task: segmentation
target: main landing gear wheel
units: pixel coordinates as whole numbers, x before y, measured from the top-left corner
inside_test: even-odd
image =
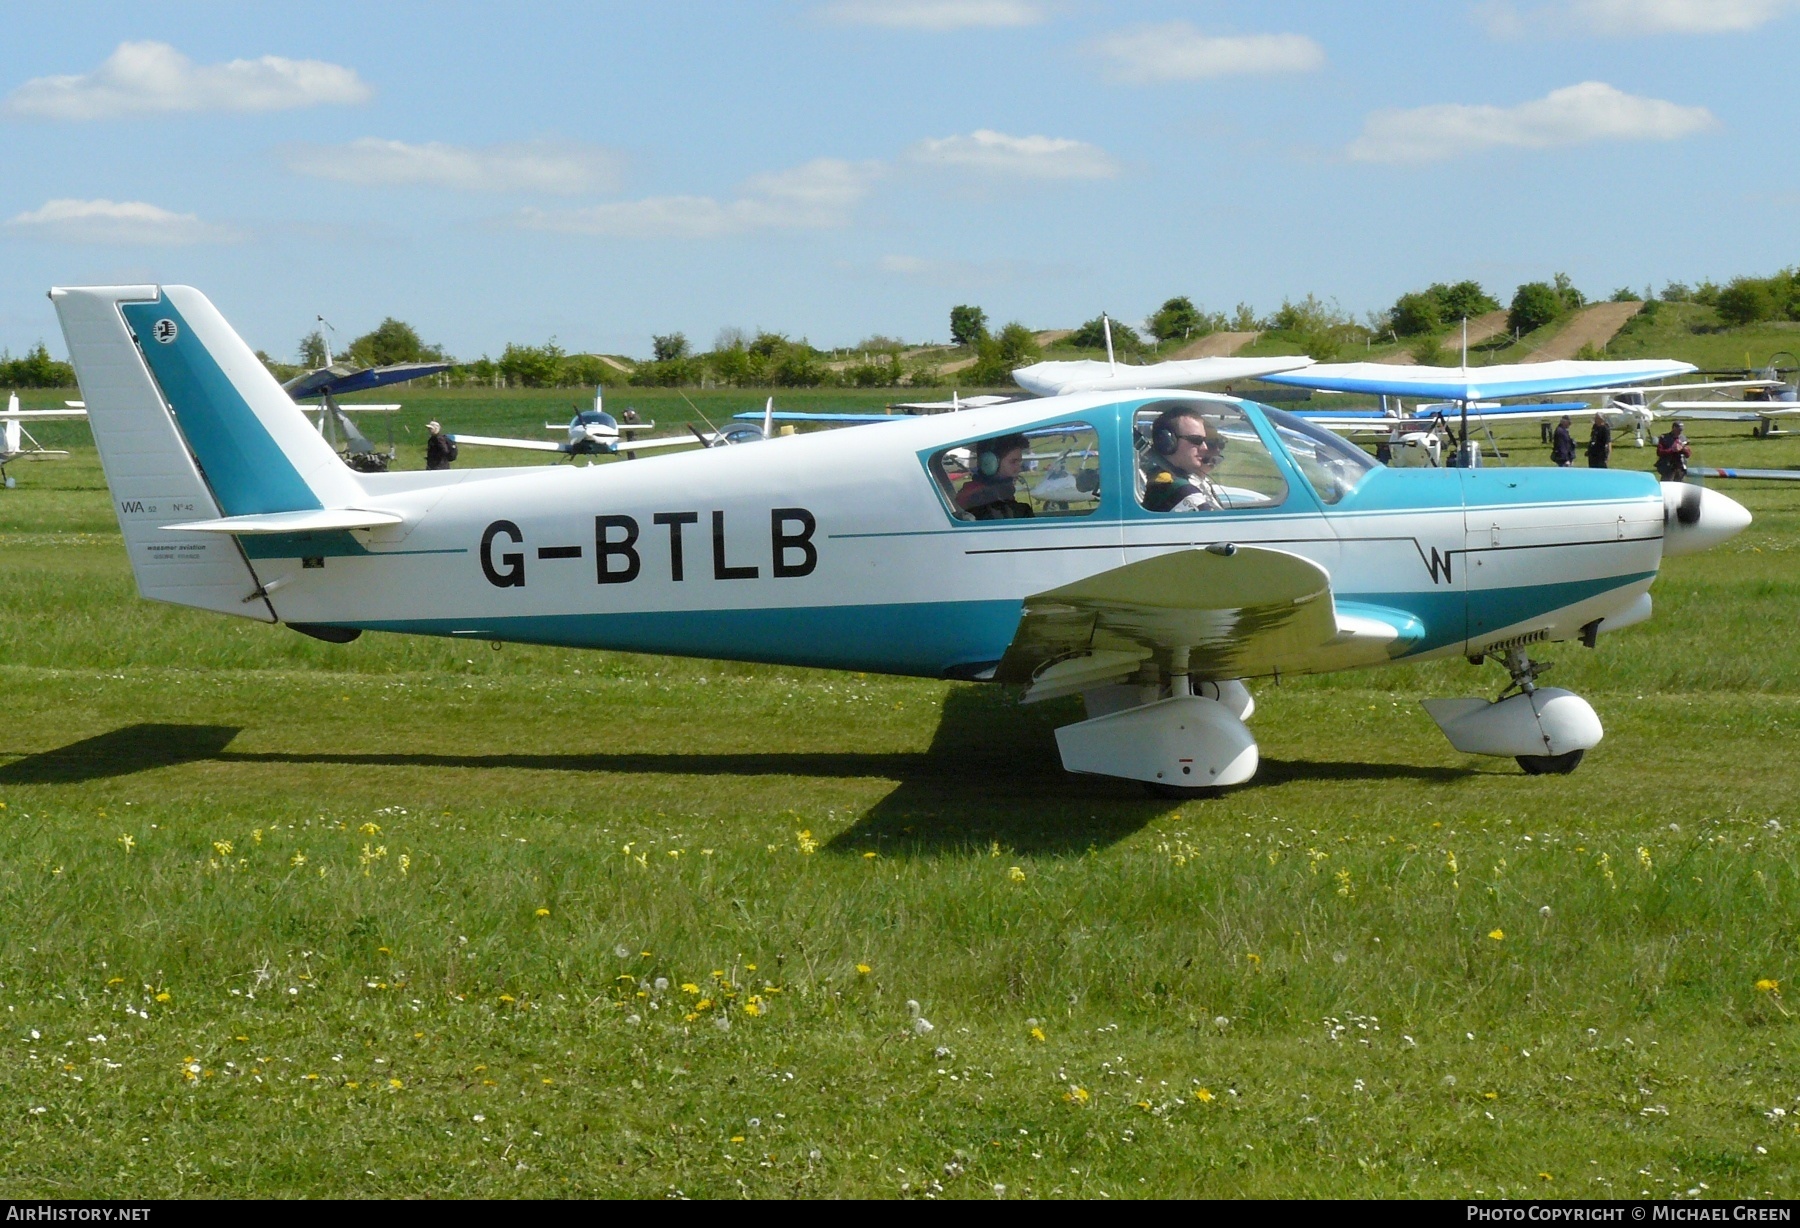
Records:
[[[1515,755],[1516,761],[1527,775],[1544,775],[1548,774],[1565,775],[1572,773],[1582,760],[1585,754],[1584,748],[1557,755]]]

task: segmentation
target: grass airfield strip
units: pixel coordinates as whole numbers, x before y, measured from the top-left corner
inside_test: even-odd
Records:
[[[1016,708],[998,691],[914,680],[369,636],[345,647],[136,600],[91,453],[27,469],[0,501],[0,677],[9,705],[0,763],[0,1055],[6,1196],[739,1194],[1427,1194],[1794,1196],[1800,1087],[1788,978],[1800,974],[1795,737],[1800,730],[1795,491],[1735,485],[1759,521],[1728,546],[1667,565],[1653,622],[1582,648],[1556,645],[1551,681],[1589,695],[1609,730],[1572,778],[1525,778],[1508,762],[1456,755],[1417,706],[1419,696],[1497,693],[1501,672],[1449,663],[1257,686],[1263,773],[1221,799],[1178,807],[1059,771],[1051,731],[1073,707]],[[1699,447],[1708,464],[1794,464],[1800,446],[1721,433]]]

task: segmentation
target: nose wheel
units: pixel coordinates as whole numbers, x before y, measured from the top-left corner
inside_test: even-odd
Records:
[[[1572,773],[1582,760],[1585,754],[1585,749],[1579,749],[1558,755],[1519,755],[1514,758],[1527,775],[1566,775]]]

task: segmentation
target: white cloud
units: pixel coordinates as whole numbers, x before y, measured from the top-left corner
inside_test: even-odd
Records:
[[[178,214],[144,202],[118,202],[102,199],[90,200],[54,199],[34,211],[25,212],[8,219],[4,226],[12,233],[65,243],[176,246],[237,241],[241,236],[230,228],[202,221],[193,213]]]
[[[1103,36],[1091,48],[1108,61],[1111,75],[1134,84],[1203,79],[1224,76],[1315,71],[1325,62],[1325,51],[1312,39],[1300,34],[1206,35],[1186,21],[1178,21],[1134,27]]]
[[[819,8],[820,15],[835,22],[931,32],[940,32],[971,28],[1010,28],[1037,24],[1046,18],[1045,5],[1027,0],[838,0]]]
[[[342,145],[295,145],[285,151],[288,168],[309,176],[365,185],[427,185],[465,191],[506,191],[569,194],[613,188],[619,178],[619,156],[604,148],[544,140],[479,147],[456,146],[438,142],[418,144],[367,137]]]
[[[90,120],[132,114],[211,111],[270,111],[324,104],[349,104],[367,101],[374,92],[351,68],[315,60],[292,60],[275,56],[198,66],[167,43],[145,41],[121,43],[109,58],[91,74],[39,77],[26,82],[5,99],[4,111],[11,115],[70,120]]]
[[[726,201],[700,196],[662,196],[563,210],[524,209],[513,217],[516,225],[529,229],[636,239],[669,238],[704,239],[765,229],[828,229],[847,225],[854,207],[866,196],[873,181],[881,172],[881,165],[822,158],[786,171],[759,175],[745,182],[741,195]]]
[[[1674,140],[1717,126],[1717,121],[1708,109],[1626,94],[1603,82],[1586,82],[1551,91],[1546,97],[1510,107],[1486,105],[1442,104],[1375,112],[1366,119],[1364,131],[1346,150],[1351,160],[1390,163],[1435,161],[1491,147],[1546,148],[1601,141]]]
[[[985,176],[1049,180],[1094,179],[1112,178],[1119,171],[1116,163],[1102,148],[1075,139],[1038,136],[1016,137],[984,128],[969,134],[921,141],[909,151],[908,158],[917,163],[947,166]]]
[[[1538,31],[1591,33],[1612,36],[1676,33],[1700,34],[1746,32],[1800,10],[1800,0],[1560,0],[1521,9],[1509,0],[1497,0],[1478,11],[1493,33],[1515,37]]]

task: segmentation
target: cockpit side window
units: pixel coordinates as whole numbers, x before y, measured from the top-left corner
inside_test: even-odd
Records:
[[[1378,463],[1362,449],[1333,433],[1285,411],[1264,409],[1280,441],[1288,451],[1295,464],[1325,505],[1335,504],[1351,492]]]
[[[1033,427],[963,443],[932,454],[925,465],[952,515],[965,522],[1088,516],[1099,508],[1101,494],[1101,463],[1098,434],[1091,424],[1075,421]]]
[[[1143,406],[1133,418],[1139,503],[1147,510],[1162,513],[1211,512],[1275,507],[1285,502],[1289,489],[1280,469],[1243,409],[1225,402],[1163,401]]]

